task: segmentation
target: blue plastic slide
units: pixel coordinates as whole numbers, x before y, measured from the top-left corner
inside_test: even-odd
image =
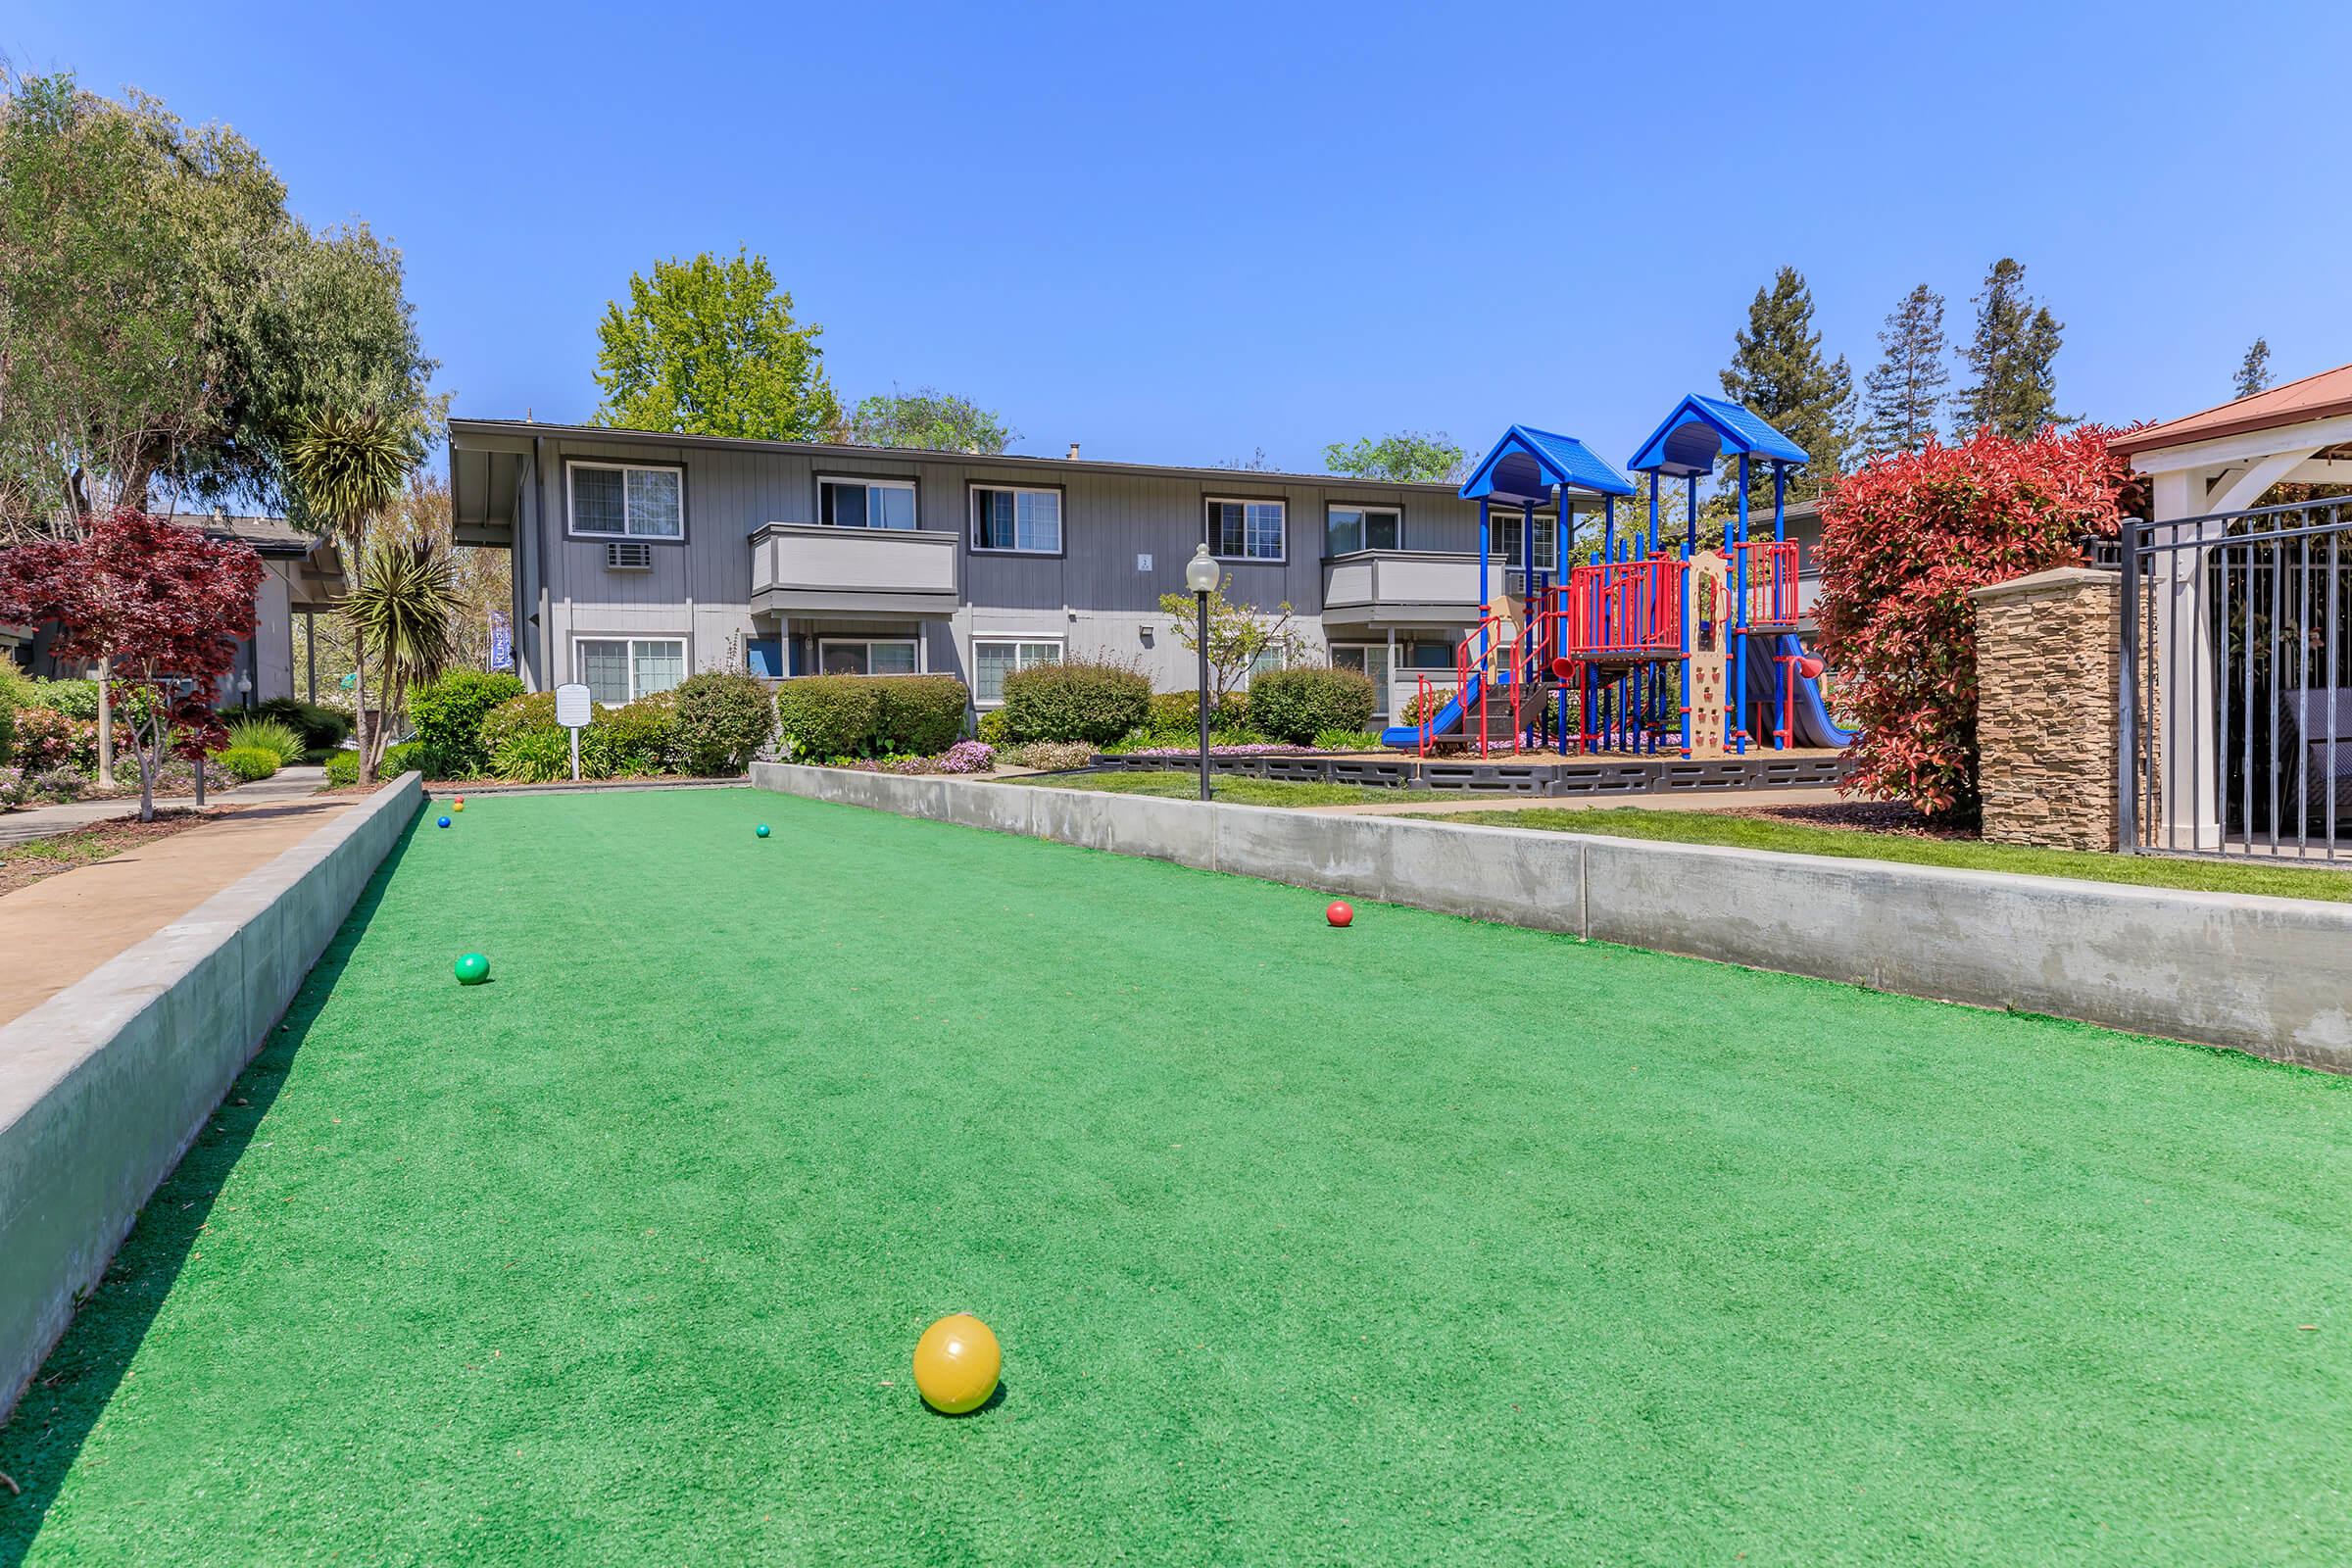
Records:
[[[1764,710],[1777,710],[1781,695],[1781,656],[1807,657],[1795,636],[1783,634],[1754,640],[1747,673],[1749,728],[1759,744],[1770,745],[1772,726],[1762,721]],[[1814,747],[1844,748],[1853,742],[1857,733],[1841,728],[1833,720],[1822,698],[1818,681],[1799,676],[1796,681],[1796,707],[1791,744]]]
[[[1463,693],[1456,691],[1433,715],[1428,731],[1433,737],[1450,734],[1465,727]],[[1381,733],[1381,743],[1387,747],[1398,749],[1419,749],[1422,731],[1418,724],[1390,726]],[[1474,702],[1476,694],[1473,690],[1470,695]]]

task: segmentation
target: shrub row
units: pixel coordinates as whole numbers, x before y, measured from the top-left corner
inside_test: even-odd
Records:
[[[584,776],[608,777],[680,770],[704,776],[740,772],[774,734],[774,708],[762,683],[750,675],[710,671],[689,678],[677,688],[618,708],[598,710],[580,738],[580,766]],[[481,715],[475,741],[484,768],[502,778],[540,782],[569,775],[570,737],[557,721],[552,692],[508,697]],[[428,743],[420,725],[418,762],[433,777],[466,776],[434,771],[457,747],[443,725]],[[478,699],[468,694],[447,705],[453,710]]]
[[[1252,677],[1248,706],[1248,726],[1282,744],[1308,744],[1322,731],[1363,731],[1378,704],[1373,682],[1363,671],[1334,666],[1307,666],[1271,671]]]
[[[1153,697],[1148,677],[1134,670],[1111,662],[1073,662],[1035,665],[1005,677],[1000,730],[1008,743],[1056,742],[1107,745],[1148,721]]]
[[[833,675],[804,677],[783,683],[775,698],[778,735],[791,757],[818,761],[909,755],[929,756],[945,752],[960,735],[969,699],[965,683],[948,675],[872,676]]]

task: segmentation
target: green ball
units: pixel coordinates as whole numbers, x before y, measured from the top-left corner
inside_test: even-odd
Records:
[[[480,953],[468,953],[460,957],[454,965],[455,976],[461,984],[470,985],[482,983],[488,979],[490,966],[488,958]]]
[[[770,829],[767,824],[761,823],[756,829],[756,835],[760,838],[764,839],[770,836]]]

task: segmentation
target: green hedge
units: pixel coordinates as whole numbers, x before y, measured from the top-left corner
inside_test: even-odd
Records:
[[[259,704],[255,710],[260,715],[287,724],[303,737],[306,751],[337,748],[351,734],[353,720],[351,714],[332,708],[289,698],[279,698]]]
[[[416,731],[415,743],[419,749],[419,767],[432,779],[461,779],[480,774],[489,766],[490,751],[483,738],[484,720],[494,709],[523,694],[523,682],[514,675],[466,669],[450,671],[437,680],[410,693],[406,709]]]
[[[24,706],[25,683],[4,654],[0,656],[0,763],[8,762],[13,751],[15,731],[15,715],[20,707]]]
[[[346,786],[358,783],[360,774],[360,755],[355,751],[337,751],[324,764],[327,783],[331,786]]]
[[[556,723],[553,692],[540,692],[512,698],[492,709],[481,720],[481,739],[485,752],[494,755],[503,746],[524,732],[551,731],[560,739],[564,738],[563,728]]]
[[[278,753],[263,747],[233,746],[219,754],[216,760],[226,770],[241,780],[249,782],[268,778],[279,770]]]
[[[590,776],[605,777],[656,774],[672,770],[676,749],[677,702],[675,694],[666,692],[638,700],[621,708],[598,711],[581,737],[582,772]]]
[[[227,726],[227,748],[256,748],[270,751],[277,757],[281,766],[293,765],[301,760],[308,749],[301,734],[291,726],[273,717],[246,717],[233,720]]]
[[[775,708],[766,684],[746,673],[709,670],[689,678],[676,688],[675,746],[679,763],[690,773],[707,776],[739,774],[775,734]]]
[[[417,742],[410,741],[391,746],[386,749],[377,771],[380,780],[391,780],[411,770],[424,771],[423,750]]]
[[[1107,745],[1146,723],[1150,713],[1152,693],[1149,679],[1134,670],[1113,663],[1073,662],[1030,666],[1007,675],[1004,689],[1004,736],[1009,742],[1058,741]]]
[[[947,675],[893,676],[829,675],[798,678],[781,683],[774,698],[780,735],[793,758],[811,761],[890,756],[931,756],[949,749],[961,733],[969,697],[963,681]]]
[[[1318,733],[1327,730],[1359,731],[1366,727],[1377,705],[1373,681],[1361,670],[1331,666],[1311,666],[1269,671],[1252,678],[1248,706],[1249,725],[1277,742],[1302,745],[1311,743]]]

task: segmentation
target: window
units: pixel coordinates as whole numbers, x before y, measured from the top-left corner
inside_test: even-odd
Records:
[[[1062,550],[1060,491],[976,485],[972,490],[972,546],[974,550],[1056,554]]]
[[[1287,667],[1287,651],[1280,647],[1267,647],[1254,656],[1245,679],[1253,679],[1257,676]]]
[[[574,638],[576,676],[599,704],[616,706],[676,687],[685,677],[685,645],[682,639],[657,638]]]
[[[1392,550],[1400,548],[1400,513],[1398,509],[1334,505],[1327,508],[1326,554],[1334,556],[1369,549]]]
[[[1375,644],[1333,644],[1331,651],[1333,664],[1338,667],[1358,669],[1367,674],[1374,684],[1376,702],[1375,714],[1384,716],[1388,713],[1390,699],[1390,680],[1389,650],[1385,643]]]
[[[914,639],[819,639],[818,661],[820,672],[826,674],[912,674],[918,671],[917,648]]]
[[[973,646],[973,690],[975,707],[994,707],[1002,704],[1004,678],[1015,670],[1061,662],[1063,645],[1057,640],[974,639]]]
[[[916,489],[912,480],[833,477],[819,476],[818,521],[828,526],[911,530],[916,527]]]
[[[1491,518],[1494,551],[1510,567],[1525,567],[1520,546],[1522,518],[1518,514],[1497,511]],[[1557,530],[1555,519],[1550,515],[1540,514],[1535,518],[1536,544],[1536,570],[1545,573],[1556,573]]]
[[[1286,503],[1279,501],[1222,500],[1211,498],[1206,502],[1207,514],[1206,539],[1213,557],[1277,562],[1284,560]]]
[[[566,466],[571,533],[579,536],[619,537],[683,540],[683,469],[675,466],[642,466],[575,461]]]

